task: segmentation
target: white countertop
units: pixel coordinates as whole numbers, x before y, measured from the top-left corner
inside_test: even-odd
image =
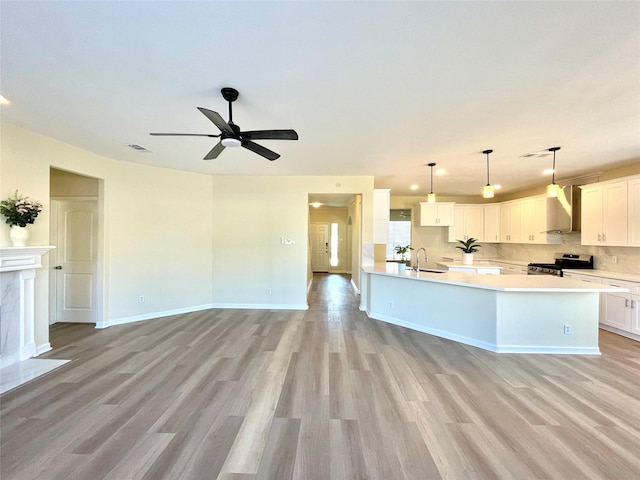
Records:
[[[474,262],[471,264],[465,264],[461,261],[435,261],[436,265],[443,266],[449,268],[449,267],[482,268],[486,268],[501,269],[504,267],[494,264],[487,260],[479,260]]]
[[[399,272],[396,264],[375,264],[377,265],[361,268],[366,273],[396,277],[402,279],[456,285],[466,287],[500,291],[523,292],[615,292],[627,292],[628,289],[586,282],[548,275],[478,275],[473,273],[455,272],[438,273],[418,272],[408,270]]]
[[[600,270],[592,269],[563,269],[563,272],[572,273],[587,276],[591,276],[601,278],[605,278],[625,281],[636,282],[640,282],[640,275],[633,274]]]

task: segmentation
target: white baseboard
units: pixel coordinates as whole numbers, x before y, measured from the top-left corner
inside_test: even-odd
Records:
[[[357,287],[352,278],[350,282],[350,283],[356,294],[356,295],[360,295],[361,292],[360,291]]]
[[[247,304],[225,303],[221,303],[219,304],[213,304],[212,308],[229,309],[252,309],[275,310],[308,310],[308,305],[304,304],[303,305],[287,304]]]
[[[47,343],[40,345],[39,344],[36,348],[36,356],[38,356],[42,354],[52,350],[51,344],[48,341]]]
[[[520,353],[543,354],[571,354],[600,355],[599,348],[595,347],[591,348],[577,347],[537,346],[507,345],[498,346],[494,344],[482,341],[472,338],[415,324],[410,322],[406,322],[386,315],[366,312],[369,318],[382,321],[414,330],[420,332],[436,336],[497,353]]]
[[[103,322],[96,322],[96,328],[106,328],[110,326],[132,323],[140,321],[149,320],[169,316],[194,312],[215,308],[212,304],[206,304],[197,306],[150,313],[127,317],[122,317],[113,319]]]
[[[254,309],[277,310],[307,310],[309,305],[275,304],[237,304],[225,303],[223,304],[209,304],[158,312],[154,312],[140,315],[112,319],[106,322],[100,322],[96,323],[96,328],[100,329],[112,326],[125,324],[165,317],[170,316],[217,308],[222,309]]]

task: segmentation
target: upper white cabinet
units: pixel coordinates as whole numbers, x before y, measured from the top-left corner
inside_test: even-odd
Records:
[[[486,204],[484,207],[484,243],[496,243],[500,242],[500,204]]]
[[[628,245],[628,225],[635,222],[629,218],[628,197],[628,180],[593,184],[582,187],[581,210],[582,219],[581,240],[582,245],[597,245],[624,246]]]
[[[454,224],[449,228],[448,241],[453,242],[460,240],[467,240],[470,238],[475,238],[480,241],[484,241],[484,206],[479,204],[469,205],[456,204],[454,208]]]
[[[547,197],[543,195],[523,199],[521,202],[521,234],[520,238],[522,243],[546,244],[555,243],[561,243],[561,238],[559,234],[553,233],[548,233],[548,220]]]
[[[521,243],[521,201],[512,201],[508,202],[500,203],[500,213],[501,231],[500,238],[502,243]]]
[[[454,203],[445,202],[439,203],[438,202],[434,203],[420,202],[419,207],[419,214],[418,216],[419,222],[418,226],[452,226],[454,223]]]
[[[628,246],[640,246],[640,178],[636,178],[628,182]]]

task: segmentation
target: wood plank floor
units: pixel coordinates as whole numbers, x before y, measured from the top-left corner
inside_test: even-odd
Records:
[[[73,359],[69,364],[0,397],[0,479],[69,479],[275,479],[640,479],[640,344],[601,330],[601,356],[519,355],[493,353],[369,319],[360,310],[345,275],[315,275],[308,311],[212,310],[97,330],[87,325],[56,325],[51,330],[52,352],[42,357]]]

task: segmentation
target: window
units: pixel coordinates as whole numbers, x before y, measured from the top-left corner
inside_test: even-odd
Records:
[[[338,248],[339,242],[338,227],[338,223],[331,223],[330,240],[330,266],[334,267],[338,266],[339,262],[339,255]]]
[[[386,256],[387,260],[400,260],[402,255],[395,253],[395,246],[405,246],[411,244],[411,209],[404,209],[394,210],[390,210],[389,237],[386,249]]]

